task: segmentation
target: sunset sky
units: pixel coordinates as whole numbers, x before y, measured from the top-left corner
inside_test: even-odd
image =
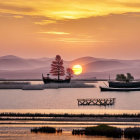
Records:
[[[140,0],[0,0],[0,55],[7,55],[11,54],[23,57],[53,57],[57,54],[61,54],[64,59],[72,59],[84,56],[103,57],[107,58],[128,59],[140,59]]]

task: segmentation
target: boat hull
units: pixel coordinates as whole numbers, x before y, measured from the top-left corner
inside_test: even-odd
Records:
[[[42,79],[44,83],[44,84],[53,83],[70,83],[71,79],[64,79],[66,80],[59,79],[61,80],[53,79],[48,79],[46,76],[45,78],[42,74]]]
[[[135,81],[126,83],[126,82],[113,81],[109,81],[109,87],[114,88],[140,88],[140,81]]]
[[[104,87],[100,87],[100,90],[103,91],[114,91],[118,92],[116,91],[121,92],[125,92],[136,91],[140,91],[140,87],[138,88],[116,88]]]

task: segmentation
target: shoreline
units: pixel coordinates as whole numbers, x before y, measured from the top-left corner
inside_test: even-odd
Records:
[[[125,122],[140,122],[140,114],[51,114],[33,113],[16,113],[8,112],[10,113],[2,112],[4,113],[0,113],[0,121],[56,121],[61,122],[59,121],[66,122],[81,122],[79,121],[86,122]]]
[[[44,83],[40,84],[31,84],[31,82],[27,82],[23,81],[25,82],[18,81],[20,82],[11,81],[13,82],[9,81],[4,81],[0,83],[0,89],[14,89],[29,90],[37,90],[52,89],[67,88],[95,88],[96,86],[92,84],[86,84],[86,81],[73,81],[69,83],[54,83],[42,84]]]
[[[25,114],[63,114],[61,115],[66,114],[74,114],[81,115],[79,114],[91,115],[89,114],[98,115],[102,115],[107,114],[112,115],[116,115],[129,114],[127,115],[131,114],[130,115],[140,114],[140,110],[126,110],[110,109],[91,109],[93,110],[89,109],[50,109],[52,108],[48,109],[37,109],[31,108],[33,109],[0,109],[0,114],[5,113],[13,113],[18,114],[16,113]]]
[[[10,121],[10,122],[13,121],[32,121],[41,122],[39,121],[44,122],[49,122],[47,121],[52,122],[90,122],[94,124],[95,125],[96,123],[96,125],[101,123],[105,123],[105,122],[110,124],[112,123],[116,123],[114,124],[119,123],[117,124],[121,123],[125,124],[127,123],[128,125],[128,121],[130,124],[130,122],[135,123],[140,125],[140,116],[139,118],[137,117],[138,118],[134,117],[116,117],[118,118],[114,117],[83,117],[85,118],[77,117],[54,117],[48,118],[34,117],[30,118],[24,117],[6,117],[4,118],[5,117],[1,118],[0,119],[0,124],[2,124],[1,122]]]

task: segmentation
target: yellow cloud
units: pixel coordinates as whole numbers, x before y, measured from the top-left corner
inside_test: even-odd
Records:
[[[39,16],[49,17],[49,18],[58,20],[65,19],[72,19],[85,18],[93,16],[102,16],[112,14],[120,14],[130,12],[140,12],[140,1],[138,0],[112,0],[38,0],[0,0],[0,12],[4,13],[8,13],[24,15]],[[42,24],[45,24],[45,22],[43,23],[42,21]],[[35,23],[38,24],[40,23]]]
[[[34,23],[39,25],[43,25],[55,23],[57,22],[53,20],[41,20],[43,21],[35,22]]]
[[[17,15],[16,15],[12,17],[16,18],[20,19],[24,17],[23,16]]]
[[[63,38],[58,40],[59,41],[70,43],[82,43],[80,42],[85,43],[83,42],[88,43],[98,42],[92,39],[88,39],[80,38]]]
[[[63,32],[49,31],[51,32],[40,32],[38,33],[49,34],[53,34],[56,35],[54,34],[59,35],[67,35],[71,33]]]

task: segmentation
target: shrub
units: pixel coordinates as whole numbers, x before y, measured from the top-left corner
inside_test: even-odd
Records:
[[[40,128],[35,128],[31,129],[31,132],[39,133],[37,132],[44,133],[56,133],[56,129],[52,127],[38,127]]]
[[[102,125],[99,125],[95,127],[89,127],[85,128],[85,135],[98,135],[103,136],[114,137],[118,137],[116,138],[121,137],[122,133],[122,130],[120,128],[112,127],[104,124],[100,124]]]

